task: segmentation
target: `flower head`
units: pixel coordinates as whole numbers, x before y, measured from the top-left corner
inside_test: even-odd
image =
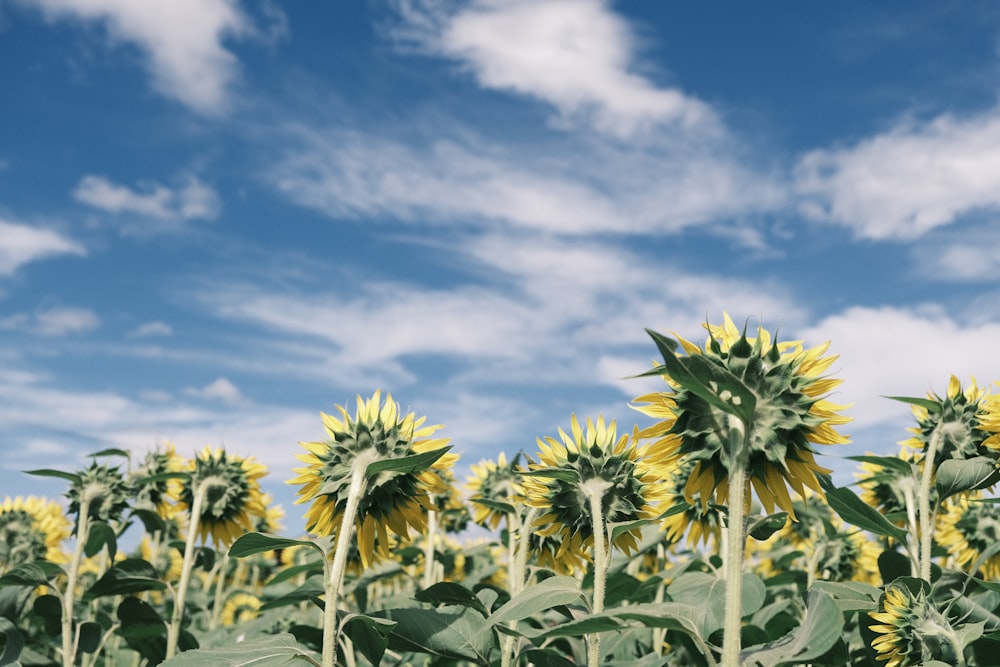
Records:
[[[19,496],[15,498],[6,497],[0,507],[0,573],[14,566],[39,560],[61,563],[67,562],[67,555],[62,551],[61,544],[71,535],[71,524],[56,501],[30,496],[26,498]]]
[[[595,423],[588,418],[585,431],[573,415],[569,434],[559,428],[560,439],[549,437],[539,440],[539,462],[530,464],[532,475],[523,477],[523,487],[527,505],[541,509],[542,513],[534,524],[540,537],[559,535],[558,549],[554,559],[573,558],[572,554],[587,554],[594,543],[593,522],[590,500],[591,494],[599,493],[602,516],[607,524],[653,518],[658,514],[654,507],[666,497],[665,471],[645,458],[645,448],[638,447],[627,435],[617,436],[615,422],[606,425],[602,416]],[[613,543],[629,554],[636,546],[641,532],[637,529],[622,532]]]
[[[903,585],[890,585],[883,596],[880,605],[880,611],[869,613],[870,618],[877,622],[868,626],[877,636],[871,643],[877,654],[877,660],[886,662],[886,667],[904,667],[923,663],[923,649],[919,629],[931,608],[923,592],[915,593]]]
[[[139,509],[146,509],[154,511],[163,519],[171,519],[176,511],[171,499],[176,496],[178,481],[174,479],[157,479],[157,477],[170,473],[181,473],[184,468],[184,461],[172,443],[167,442],[161,447],[148,452],[141,463],[130,475],[130,479],[135,488],[135,500],[133,506]]]
[[[128,507],[133,491],[130,484],[125,480],[119,468],[94,462],[84,470],[78,474],[78,480],[72,484],[67,494],[70,501],[69,514],[79,514],[82,502],[88,507],[87,513],[90,519],[108,522],[117,521]]]
[[[389,531],[407,540],[411,530],[423,531],[427,526],[426,512],[435,509],[430,500],[430,495],[447,491],[445,481],[432,469],[443,470],[452,466],[458,456],[446,453],[448,439],[430,438],[441,426],[424,426],[425,417],[416,418],[413,413],[403,414],[388,393],[383,404],[380,390],[367,400],[357,396],[357,409],[352,417],[344,407],[336,406],[340,418],[323,413],[322,418],[328,437],[326,441],[301,443],[308,453],[297,456],[307,467],[294,469],[298,476],[287,483],[300,485],[296,503],[312,503],[306,513],[307,529],[315,534],[332,535],[340,530],[353,474],[358,470],[365,474],[365,486],[357,510],[358,547],[365,567],[371,563],[376,552],[383,557],[387,556],[391,545]],[[386,463],[379,472],[368,474],[369,465]],[[411,463],[403,466],[391,464],[404,459]]]
[[[973,493],[958,497],[941,516],[938,525],[936,535],[937,542],[947,549],[949,553],[962,568],[969,569],[989,550],[993,552],[979,565],[983,575],[987,580],[995,581],[1000,578],[1000,554],[993,549],[1000,540],[1000,506],[993,503],[980,502],[980,494]]]
[[[695,548],[701,544],[718,546],[723,524],[724,509],[712,503],[703,505],[699,503],[689,504],[684,497],[684,487],[696,462],[692,460],[687,460],[682,462],[671,471],[666,481],[668,496],[663,503],[663,507],[672,508],[684,504],[684,510],[670,514],[663,519],[662,525],[668,541],[674,545],[678,544],[687,533],[686,545],[690,548]]]
[[[726,504],[730,465],[745,466],[752,484],[766,510],[773,513],[775,506],[793,515],[789,487],[803,497],[807,489],[823,494],[817,476],[831,473],[816,463],[812,444],[844,444],[849,440],[833,428],[850,420],[837,412],[843,408],[823,398],[842,381],[823,376],[837,356],[825,356],[829,343],[807,350],[800,341],[776,343],[762,326],[753,338],[740,331],[726,314],[722,326],[706,325],[710,335],[703,349],[678,336],[688,361],[675,356],[671,361],[690,371],[687,376],[673,377],[667,364],[653,371],[662,374],[672,390],[636,397],[634,408],[661,421],[639,433],[641,438],[654,438],[653,448],[662,462],[669,467],[687,459],[697,462],[685,486],[685,497],[690,501],[697,495],[705,506],[713,497],[718,504]],[[733,412],[749,412],[740,440],[746,445],[738,451],[730,451]],[[731,411],[719,408],[723,403],[733,406]],[[715,377],[705,383],[696,378]],[[715,392],[708,401],[706,392]]]
[[[482,526],[496,530],[506,514],[498,508],[476,501],[483,501],[515,505],[523,501],[523,492],[520,480],[522,470],[518,462],[520,455],[516,456],[508,465],[505,453],[501,452],[496,461],[484,460],[471,465],[472,476],[467,479],[466,488],[472,492],[470,499],[473,505],[472,514],[473,521]]]
[[[258,617],[262,602],[257,596],[246,593],[235,593],[228,598],[225,603],[222,610],[221,619],[224,626],[231,626],[249,621]]]
[[[185,511],[192,512],[195,496],[201,489],[206,494],[198,519],[198,529],[200,540],[204,543],[210,536],[216,545],[228,546],[242,535],[255,530],[255,522],[266,516],[265,497],[260,488],[259,479],[267,474],[267,468],[252,457],[245,458],[231,454],[220,448],[213,449],[207,446],[189,464],[190,476],[184,480],[179,491],[178,503]]]
[[[958,378],[951,375],[946,395],[942,397],[933,392],[928,392],[927,399],[910,405],[918,426],[908,428],[912,436],[900,444],[920,452],[927,452],[936,433],[939,439],[933,461],[935,468],[944,460],[953,459],[965,460],[988,453],[989,449],[987,442],[990,434],[980,426],[984,411],[988,414],[990,404],[985,401],[988,396],[988,389],[978,387],[974,378],[964,390]]]

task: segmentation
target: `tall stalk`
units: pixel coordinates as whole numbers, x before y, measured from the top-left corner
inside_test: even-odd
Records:
[[[931,573],[931,552],[932,548],[934,520],[937,512],[936,504],[932,510],[930,499],[930,489],[935,468],[935,459],[942,437],[940,421],[931,434],[924,460],[924,465],[917,500],[919,504],[920,538],[920,578],[930,583]]]
[[[581,488],[589,500],[590,505],[594,548],[594,588],[592,606],[592,614],[598,614],[603,612],[606,586],[606,580],[609,563],[609,545],[607,541],[607,531],[603,511],[603,497],[610,485],[608,481],[597,478],[593,478],[584,482]],[[599,632],[593,632],[588,637],[588,667],[597,667],[600,662],[600,653],[601,637]]]
[[[62,654],[64,667],[71,667],[75,666],[76,638],[73,626],[75,594],[78,572],[84,549],[90,529],[89,511],[90,505],[90,499],[85,493],[80,496],[77,525],[77,537],[74,551],[67,574],[67,586],[62,598],[61,630],[62,634]]]
[[[334,667],[336,663],[336,652],[339,629],[337,615],[337,606],[346,568],[348,554],[358,508],[366,487],[367,480],[366,473],[367,467],[377,456],[377,452],[373,450],[358,455],[352,464],[350,485],[331,564],[324,558],[325,586],[322,667]]]
[[[729,415],[729,456],[728,484],[727,548],[725,552],[725,581],[726,585],[722,667],[738,667],[741,647],[742,583],[746,545],[745,520],[745,508],[747,477],[747,429],[739,418]]]
[[[192,503],[189,514],[189,523],[180,579],[175,596],[171,620],[168,626],[166,653],[166,660],[176,655],[189,582],[194,563],[194,556],[195,548],[203,505],[211,486],[220,483],[218,479],[210,478],[201,481],[194,490]]]
[[[436,567],[435,554],[435,543],[437,538],[438,520],[438,513],[431,509],[428,513],[428,525],[426,539],[424,547],[424,567],[422,585],[425,590],[435,583],[435,571]],[[435,500],[432,495],[431,501]]]

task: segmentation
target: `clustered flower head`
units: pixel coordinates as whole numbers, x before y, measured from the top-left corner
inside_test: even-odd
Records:
[[[969,386],[963,389],[957,376],[951,375],[944,398],[933,392],[928,392],[927,399],[910,406],[918,426],[907,429],[913,435],[900,444],[919,452],[927,452],[933,438],[939,438],[933,461],[935,467],[945,460],[952,459],[965,460],[988,453],[990,449],[986,443],[991,433],[981,427],[980,423],[985,407],[984,400],[989,395],[988,388],[978,388],[974,377]]]
[[[436,509],[430,501],[430,495],[447,492],[445,481],[434,471],[451,468],[458,456],[447,453],[447,439],[429,437],[442,427],[424,425],[425,417],[416,418],[413,413],[402,414],[397,403],[387,394],[383,403],[380,389],[367,400],[357,396],[357,407],[353,416],[342,406],[336,406],[339,417],[323,414],[322,419],[328,437],[326,441],[300,443],[308,452],[297,456],[307,467],[294,469],[298,476],[288,482],[300,485],[296,503],[312,503],[306,514],[307,529],[317,535],[333,535],[340,530],[353,475],[357,469],[366,476],[365,490],[359,502],[356,521],[360,556],[365,567],[372,562],[376,552],[382,557],[387,556],[391,545],[389,531],[406,540],[412,529],[419,532],[427,528],[426,512]],[[405,459],[413,464],[401,467],[390,464],[370,476],[365,471],[372,465]],[[431,454],[428,458],[413,459],[421,454]]]
[[[82,504],[87,506],[88,519],[108,522],[118,521],[129,506],[133,491],[130,484],[125,480],[119,467],[99,464],[95,461],[77,475],[78,479],[71,486],[66,495],[70,499],[69,514],[79,515]]]
[[[472,503],[472,519],[476,524],[496,530],[507,513],[500,509],[479,501],[486,501],[490,503],[502,503],[514,505],[523,501],[524,497],[520,477],[523,471],[518,462],[520,454],[508,463],[504,452],[501,452],[496,461],[484,460],[470,466],[473,475],[467,479],[466,488],[472,493],[469,499]]]
[[[203,488],[205,495],[198,518],[198,532],[200,540],[204,543],[210,536],[214,544],[228,546],[240,536],[255,529],[255,522],[267,516],[266,499],[261,490],[259,480],[268,473],[266,466],[256,461],[252,456],[246,458],[231,454],[220,448],[213,449],[207,446],[189,463],[189,476],[183,481],[178,492],[177,503],[188,512],[193,511],[196,494]]]
[[[755,337],[748,337],[745,329],[741,332],[726,313],[722,326],[706,324],[709,334],[704,349],[678,336],[678,341],[690,360],[720,380],[708,383],[708,390],[717,392],[718,400],[740,406],[739,387],[745,387],[756,400],[748,423],[743,423],[745,450],[731,451],[732,416],[691,387],[689,379],[672,377],[666,364],[659,368],[672,391],[637,396],[633,405],[641,412],[661,421],[639,433],[640,437],[655,439],[654,448],[664,465],[672,467],[687,459],[697,462],[685,486],[685,497],[691,502],[697,495],[704,506],[712,499],[725,506],[728,494],[727,483],[731,465],[745,466],[756,494],[769,513],[775,506],[794,515],[789,487],[802,497],[808,488],[822,495],[818,476],[832,472],[816,463],[812,444],[846,444],[849,440],[834,428],[851,420],[837,412],[844,408],[823,398],[842,381],[823,376],[837,357],[825,356],[829,343],[806,349],[800,341],[772,342],[771,333],[759,326]]]
[[[606,424],[602,416],[595,422],[588,418],[585,431],[573,414],[570,434],[559,428],[559,439],[548,437],[538,440],[540,462],[529,465],[531,474],[523,477],[523,488],[527,504],[544,512],[534,524],[540,537],[558,537],[558,547],[554,555],[554,560],[574,560],[577,554],[589,554],[594,541],[593,518],[590,501],[591,494],[599,493],[602,517],[609,524],[657,517],[656,506],[666,498],[666,471],[651,463],[645,453],[628,435],[617,436],[615,421]],[[613,543],[628,554],[637,547],[638,528],[622,532]]]
[[[178,484],[177,479],[161,478],[167,474],[183,472],[184,461],[172,443],[167,442],[162,446],[148,452],[140,464],[131,473],[129,477],[135,489],[135,498],[134,507],[154,511],[165,520],[172,519],[177,509],[172,500],[177,494]]]
[[[869,617],[876,622],[868,627],[876,636],[870,644],[877,654],[876,659],[886,663],[886,667],[906,667],[923,664],[934,658],[945,664],[958,664],[956,653],[954,629],[946,617],[935,607],[923,588],[919,589],[902,583],[892,583],[887,586],[879,605],[879,611],[869,613]]]
[[[993,581],[1000,579],[1000,552],[995,551],[996,546],[1000,541],[1000,504],[984,502],[980,493],[974,492],[969,494],[964,494],[949,505],[946,511],[941,515],[935,535],[938,543],[947,549],[949,554],[960,567],[969,571],[988,552],[992,552],[978,565],[985,579]]]
[[[6,497],[0,507],[0,573],[18,565],[39,560],[61,563],[67,562],[68,558],[61,545],[71,535],[71,524],[57,502],[32,496],[26,497],[19,496],[14,498]]]

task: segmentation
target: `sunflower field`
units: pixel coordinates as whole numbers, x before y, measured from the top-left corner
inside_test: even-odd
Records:
[[[557,433],[540,437],[535,448],[472,464],[470,478],[460,483],[452,471],[458,457],[440,431],[380,392],[322,417],[326,440],[302,443],[292,483],[306,509],[304,526],[282,527],[283,512],[259,486],[268,469],[255,460],[208,447],[187,461],[168,443],[137,458],[118,448],[96,452],[82,471],[34,470],[27,473],[66,480],[65,500],[8,496],[0,508],[0,665],[209,667],[214,665],[425,666],[689,666],[1000,665],[1000,506],[989,492],[1000,478],[1000,395],[951,377],[945,396],[893,397],[910,405],[915,419],[896,456],[854,456],[856,482],[839,488],[816,456],[822,447],[846,444],[847,407],[828,400],[841,381],[826,374],[837,357],[795,341],[780,342],[762,327],[740,329],[726,314],[701,344],[648,331],[663,361],[638,375],[662,377],[663,389],[632,400],[639,424],[626,430],[602,417],[569,417]],[[127,528],[142,530],[138,546],[127,554],[118,544]]]

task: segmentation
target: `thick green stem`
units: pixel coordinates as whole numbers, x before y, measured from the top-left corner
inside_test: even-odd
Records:
[[[932,509],[930,499],[930,489],[935,469],[935,458],[942,439],[940,422],[931,434],[924,460],[924,465],[917,499],[919,504],[920,538],[920,553],[919,558],[920,568],[919,577],[930,583],[931,573],[931,553],[933,540],[934,522],[937,506]]]
[[[917,502],[914,489],[915,481],[911,476],[901,480],[901,486],[907,518],[909,533],[916,540],[920,533],[919,524],[917,518]],[[911,544],[906,544],[905,547],[909,557],[911,569],[911,576],[918,577],[920,570],[920,557],[919,544],[916,548]]]
[[[428,512],[428,527],[425,544],[424,555],[423,588],[426,589],[435,583],[435,571],[436,567],[435,554],[435,544],[438,525],[437,516],[437,512],[432,510]]]
[[[530,546],[530,531],[538,513],[538,509],[531,507],[527,511],[523,521],[517,510],[511,514],[507,515],[508,537],[508,588],[512,598],[524,590],[527,577],[527,559]],[[512,635],[507,635],[504,639],[504,644],[501,657],[501,667],[509,667],[513,665],[519,642],[518,638]]]
[[[582,489],[589,499],[590,506],[594,547],[594,588],[592,606],[592,614],[598,614],[603,612],[606,586],[606,580],[609,563],[609,545],[607,539],[607,531],[603,511],[603,496],[611,484],[605,480],[594,478],[583,483]],[[588,667],[597,667],[600,662],[600,652],[601,640],[600,633],[594,632],[588,636]]]
[[[370,456],[360,454],[352,464],[351,481],[335,547],[332,563],[325,570],[326,579],[324,601],[323,646],[322,663],[324,667],[334,667],[336,663],[336,650],[339,631],[337,612],[337,606],[346,568],[348,554],[359,504],[364,493],[367,481],[366,474],[367,467],[377,456],[373,449]]]
[[[211,630],[216,628],[221,620],[223,603],[227,588],[226,582],[229,560],[228,555],[220,555],[219,560],[210,576],[210,581],[215,580],[215,587],[212,613],[209,620],[209,629]]]
[[[67,586],[62,598],[62,616],[61,620],[62,636],[62,653],[64,667],[73,667],[75,663],[76,638],[73,626],[75,593],[78,572],[90,526],[89,513],[90,499],[81,493],[77,524],[77,537],[74,551],[67,574]]]
[[[200,482],[194,490],[192,503],[189,514],[189,523],[182,564],[181,574],[175,597],[171,620],[168,626],[167,643],[165,656],[167,660],[176,654],[184,611],[187,592],[194,563],[195,548],[203,505],[211,485],[217,483],[217,480],[207,479]]]
[[[722,667],[738,667],[741,647],[742,589],[746,539],[744,521],[747,482],[746,443],[747,432],[742,422],[734,416],[729,416],[730,464],[728,472],[728,514],[726,531],[727,547],[725,554],[725,571],[726,588],[722,662]]]

